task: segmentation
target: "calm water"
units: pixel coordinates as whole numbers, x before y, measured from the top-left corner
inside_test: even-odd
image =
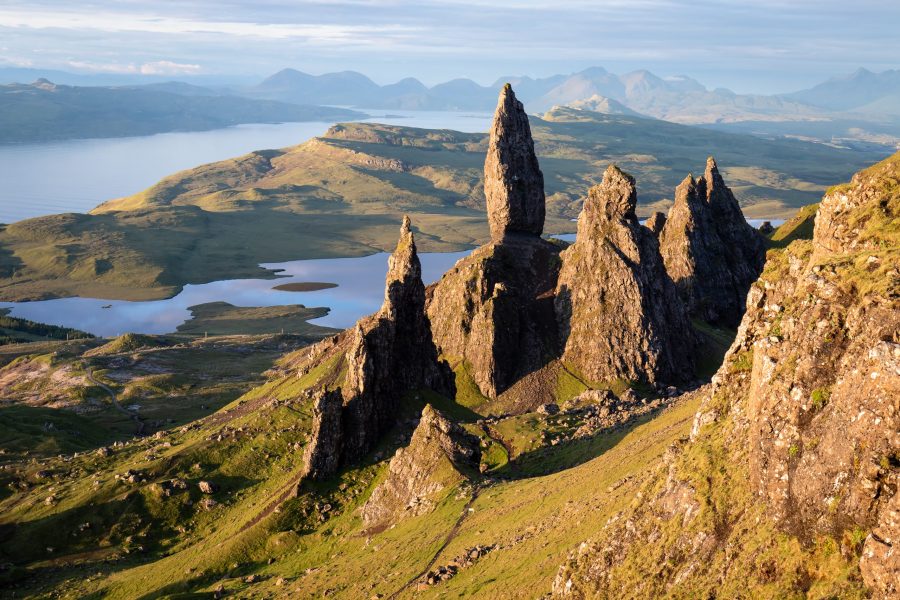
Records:
[[[100,336],[114,336],[128,332],[161,334],[172,332],[191,316],[188,307],[207,302],[224,301],[237,306],[271,306],[301,304],[311,307],[329,307],[329,314],[311,322],[338,328],[349,327],[362,316],[375,312],[382,303],[387,266],[388,253],[379,253],[359,258],[304,260],[261,265],[268,269],[281,270],[284,277],[273,280],[255,279],[227,280],[198,285],[187,285],[180,294],[170,299],[144,302],[113,301],[87,298],[71,298],[19,303],[0,303],[0,308],[13,308],[11,315],[46,323],[77,328]],[[420,255],[425,284],[433,282],[468,252],[451,253],[425,253]],[[317,281],[337,283],[339,287],[309,292],[289,292],[272,289],[278,284]]]
[[[333,124],[326,122],[252,124],[211,131],[169,133],[140,137],[62,141],[53,143],[13,145],[0,145],[0,223],[9,223],[30,217],[67,212],[87,212],[104,201],[140,192],[170,174],[203,164],[241,155],[255,150],[296,145],[325,132]],[[391,111],[362,109],[372,116],[368,121],[425,128],[446,128],[469,132],[487,131],[492,116],[486,113],[465,113],[434,111]]]

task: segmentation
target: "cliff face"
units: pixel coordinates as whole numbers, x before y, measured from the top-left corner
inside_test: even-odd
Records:
[[[490,135],[490,145],[485,163],[485,192],[493,242],[475,251],[448,271],[433,289],[428,307],[437,345],[445,356],[466,361],[476,384],[485,396],[495,398],[523,376],[539,368],[557,353],[552,298],[558,267],[557,247],[541,239],[545,207],[543,180],[535,155],[527,116],[508,84],[501,92]]]
[[[495,398],[523,376],[539,368],[558,352],[557,347],[552,295],[558,268],[558,248],[540,238],[528,239],[519,238],[499,244],[493,243],[478,249],[447,272],[433,290],[427,313],[433,324],[435,340],[444,355],[451,359],[464,359],[469,366],[472,378],[486,397]]]
[[[441,492],[461,482],[478,470],[481,454],[478,438],[468,433],[460,426],[448,420],[438,411],[427,405],[407,447],[400,449],[390,461],[386,478],[378,485],[362,509],[363,522],[368,530],[381,530],[405,517],[421,515],[432,510]]]
[[[556,292],[555,304],[561,339],[564,346],[563,359],[592,381],[605,381],[617,379],[650,381],[679,381],[693,379],[692,353],[695,338],[671,280],[667,276],[656,239],[651,231],[640,225],[635,214],[636,198],[635,180],[612,165],[605,173],[602,183],[590,190],[579,219],[577,241],[561,254],[562,264]]]
[[[894,598],[900,591],[900,497],[900,237],[900,155],[896,155],[827,194],[817,215],[813,240],[796,240],[784,251],[772,255],[760,279],[751,287],[739,333],[713,383],[702,390],[704,400],[695,418],[690,441],[668,452],[664,466],[647,480],[634,507],[613,518],[595,542],[583,546],[559,572],[553,592],[562,597],[607,596],[624,586],[647,595],[758,594],[772,597],[811,593],[844,597],[863,595],[863,584],[875,598]],[[639,571],[645,575],[641,583],[627,582]]]
[[[306,462],[310,477],[323,478],[333,474],[338,465],[357,461],[368,452],[394,423],[399,402],[405,393],[417,389],[429,389],[451,397],[455,393],[452,373],[445,362],[439,361],[432,337],[431,326],[425,311],[425,290],[421,278],[421,267],[408,217],[404,219],[397,248],[390,258],[386,283],[385,300],[379,313],[359,321],[349,333],[321,344],[319,348],[310,350],[310,364],[321,364],[328,355],[340,354],[346,366],[346,375],[340,390],[342,401],[339,428],[334,423],[334,400],[329,393],[317,401],[314,413],[314,434],[307,455],[312,461]]]
[[[742,316],[747,292],[751,284],[759,275],[765,261],[765,247],[763,237],[747,223],[734,196],[721,177],[714,159],[709,157],[704,177],[695,180],[690,175],[676,189],[675,202],[659,234],[661,252],[668,272],[675,283],[689,313],[712,323],[736,327]]]

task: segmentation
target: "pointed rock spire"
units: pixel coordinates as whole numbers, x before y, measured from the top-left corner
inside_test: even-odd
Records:
[[[390,461],[387,476],[375,489],[361,511],[364,524],[369,531],[382,530],[404,518],[420,515],[430,511],[439,503],[447,489],[457,484],[478,471],[481,455],[478,438],[445,417],[430,405],[426,405],[408,446],[400,449]]]
[[[388,272],[386,278],[385,296],[381,311],[381,316],[389,318],[396,318],[399,312],[424,312],[425,294],[424,285],[421,278],[421,266],[417,251],[409,217],[404,215],[401,227],[399,240],[395,250],[388,260]]]
[[[506,84],[501,90],[490,134],[489,146],[484,167],[484,187],[489,222],[492,238],[498,241],[511,233],[540,235],[543,230],[545,215],[544,181],[534,149],[534,145],[527,115],[521,102],[517,100],[510,84]]]
[[[395,424],[400,401],[407,392],[425,389],[452,397],[455,393],[454,377],[449,365],[439,358],[432,336],[430,322],[425,312],[425,291],[409,218],[404,218],[397,247],[390,258],[383,306],[378,313],[360,320],[340,338],[338,351],[342,353],[345,374],[339,394],[342,398],[339,426],[335,425],[334,401],[318,401],[314,408],[314,435],[307,463],[310,477],[323,478],[332,475],[339,465],[358,461],[375,446],[384,434]]]
[[[610,165],[605,172],[601,183],[589,189],[588,197],[583,206],[583,215],[589,222],[597,219],[612,220],[635,220],[636,196],[635,179],[614,165]]]
[[[709,156],[704,176],[696,180],[689,176],[676,188],[675,200],[660,236],[660,247],[666,267],[690,313],[709,322],[737,327],[743,313],[747,291],[761,271],[765,258],[765,248],[762,236],[747,223],[733,194],[724,182],[714,158]]]
[[[666,215],[662,212],[654,212],[654,214],[646,221],[645,226],[658,238],[666,222]]]
[[[555,305],[563,351],[563,360],[574,366],[585,376],[594,381],[621,379],[651,382],[673,382],[693,377],[691,354],[695,338],[675,289],[665,271],[656,238],[649,230],[639,224],[635,215],[636,193],[634,178],[615,167],[609,167],[601,183],[591,189],[580,216],[576,242],[563,253],[555,300]]]

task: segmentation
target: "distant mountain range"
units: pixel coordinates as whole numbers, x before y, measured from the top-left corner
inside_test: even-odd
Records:
[[[767,117],[777,121],[789,116],[793,118],[816,118],[824,111],[855,111],[894,115],[900,113],[900,71],[888,71],[878,74],[862,69],[847,77],[833,79],[807,90],[781,95],[738,94],[723,88],[709,90],[699,82],[687,76],[661,78],[644,69],[618,76],[600,67],[592,67],[576,73],[535,79],[528,77],[502,77],[487,87],[467,79],[457,79],[428,88],[415,78],[406,78],[394,84],[380,86],[364,75],[353,71],[313,75],[286,68],[254,86],[233,91],[244,95],[282,101],[315,104],[336,104],[372,108],[492,110],[497,91],[505,82],[510,82],[531,112],[543,112],[557,105],[569,105],[596,97],[608,98],[644,115],[687,123],[729,122]]]
[[[324,105],[389,110],[492,111],[499,87],[510,81],[529,112],[542,114],[556,106],[567,106],[609,114],[647,116],[678,123],[773,136],[787,136],[839,144],[894,146],[900,144],[900,70],[875,73],[862,69],[846,77],[837,77],[806,90],[780,95],[738,94],[723,88],[710,90],[690,76],[660,77],[643,69],[618,76],[601,67],[592,67],[575,73],[541,78],[508,75],[485,87],[469,79],[456,79],[429,87],[412,77],[381,86],[359,72],[349,71],[314,75],[287,68],[254,85],[201,85],[212,80],[193,77],[177,82],[143,78],[137,86],[68,88],[68,95],[56,92],[55,105],[73,101],[74,90],[96,90],[108,100],[115,94],[131,94],[139,104],[151,103],[155,122],[119,130],[138,136],[146,129],[163,130],[209,128],[237,122],[305,120],[329,113],[312,107]],[[88,108],[68,105],[56,118],[56,130],[40,126],[42,134],[56,136],[69,127],[87,126],[69,123],[66,114],[82,114]],[[0,79],[41,73],[36,70],[0,69]],[[116,130],[115,120],[104,119],[92,136],[106,136],[109,129]],[[84,80],[85,76],[56,72],[55,81]],[[0,86],[3,102],[10,102],[10,93],[25,87]],[[0,117],[21,130],[17,112]],[[190,112],[190,116],[160,116],[171,108]],[[335,119],[353,118],[351,113],[335,113]],[[94,92],[80,91],[85,100]],[[0,138],[8,140],[11,134],[6,130]],[[187,105],[177,97],[192,98]]]
[[[173,131],[195,131],[216,129],[243,123],[348,120],[362,117],[363,113],[341,108],[303,105],[219,94],[206,88],[175,82],[132,87],[81,87],[58,85],[45,79],[40,79],[31,84],[14,84],[0,85],[0,143],[18,143],[80,138],[114,137],[152,134]]]
[[[812,88],[786,95],[788,99],[835,111],[847,111],[877,115],[887,115],[900,116],[900,70],[890,70],[879,73],[874,73],[865,69],[860,69],[849,75],[831,79]]]
[[[492,111],[497,91],[506,82],[511,82],[530,113],[544,112],[555,106],[570,106],[614,114],[639,114],[679,123],[741,129],[765,134],[863,141],[892,145],[900,141],[900,71],[889,71],[879,74],[861,70],[848,77],[833,79],[808,90],[782,95],[737,94],[724,88],[709,90],[699,82],[687,76],[661,78],[645,69],[618,76],[598,66],[575,73],[541,78],[503,77],[486,87],[467,79],[457,79],[428,88],[416,79],[409,78],[382,87],[360,73],[348,71],[317,76],[286,68],[254,86],[232,89],[233,93],[277,101],[344,105],[364,108]]]

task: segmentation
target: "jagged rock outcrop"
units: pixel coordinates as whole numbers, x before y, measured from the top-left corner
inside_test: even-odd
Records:
[[[721,177],[714,159],[709,157],[704,177],[698,179],[688,176],[676,189],[675,200],[660,235],[660,247],[666,268],[690,314],[712,323],[736,327],[743,314],[747,290],[762,270],[765,260],[765,245],[762,236],[747,223],[734,196]]]
[[[346,375],[340,390],[342,397],[340,432],[335,433],[333,426],[333,400],[330,396],[325,406],[318,402],[322,412],[317,422],[320,435],[327,434],[330,439],[340,439],[339,445],[332,441],[322,443],[316,435],[311,442],[310,458],[315,459],[315,464],[307,464],[310,477],[321,478],[331,475],[338,465],[356,462],[368,453],[394,423],[400,401],[405,393],[418,389],[429,389],[452,397],[455,392],[452,372],[446,362],[440,361],[432,337],[430,321],[425,313],[425,290],[421,277],[421,267],[408,217],[404,218],[399,242],[389,261],[384,302],[380,311],[374,315],[360,320],[339,342],[331,341],[323,342],[320,349],[309,352],[321,362],[330,353],[343,353]],[[338,458],[333,457],[336,445]]]
[[[666,215],[661,212],[656,212],[646,221],[645,225],[658,239],[666,223]]]
[[[634,179],[614,166],[609,166],[600,184],[591,188],[579,218],[576,242],[563,252],[555,300],[561,342],[564,346],[563,360],[577,369],[584,376],[594,381],[621,379],[651,382],[693,379],[692,353],[695,337],[674,287],[665,270],[655,236],[638,222],[635,212],[636,194]]]
[[[468,433],[460,426],[447,419],[438,411],[427,405],[407,447],[400,449],[390,461],[386,478],[378,485],[362,509],[363,522],[368,530],[381,530],[405,517],[421,515],[432,510],[442,491],[460,483],[478,471],[481,455],[478,438]]]
[[[543,230],[545,215],[544,181],[535,152],[529,122],[522,103],[518,101],[510,85],[506,84],[501,90],[491,129],[489,133],[489,146],[484,166],[484,188],[487,204],[487,211],[492,238],[497,241],[502,240],[508,234],[528,234],[539,236]]]
[[[444,275],[431,291],[428,310],[436,342],[442,353],[452,361],[464,360],[474,381],[485,396],[495,398],[524,376],[538,369],[557,352],[552,300],[558,266],[558,247],[540,238],[543,225],[545,206],[543,180],[534,152],[527,116],[510,87],[506,85],[501,92],[491,132],[490,148],[485,163],[485,192],[493,241],[460,261]]]
[[[465,361],[471,377],[485,396],[495,398],[524,376],[538,369],[558,351],[552,296],[558,270],[558,248],[540,238],[508,240],[502,244],[492,243],[477,249],[447,272],[433,289],[428,307],[436,342],[444,356],[453,361],[460,359]]]
[[[722,367],[702,393],[690,440],[668,452],[665,466],[651,476],[640,492],[640,502],[612,519],[594,542],[582,546],[561,569],[553,588],[557,597],[612,596],[638,571],[643,578],[635,596],[670,596],[801,595],[814,590],[817,596],[864,597],[863,582],[873,598],[896,598],[900,587],[900,495],[900,267],[900,185],[900,154],[856,175],[850,184],[833,189],[821,203],[812,240],[795,240],[785,250],[772,255],[760,279],[749,290],[746,313]]]
[[[310,438],[310,442],[306,447],[304,454],[304,477],[316,480],[324,479],[336,472],[340,464],[343,438],[342,415],[343,398],[340,389],[332,391],[321,389],[316,391],[312,398],[313,414],[313,425]]]

